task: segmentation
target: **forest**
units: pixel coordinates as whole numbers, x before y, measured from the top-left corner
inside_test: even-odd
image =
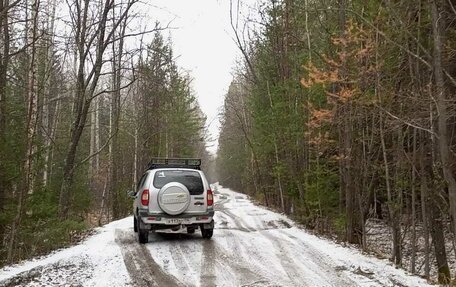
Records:
[[[396,266],[405,268],[412,273],[445,284],[450,283],[455,275],[448,264],[455,261],[456,207],[455,125],[456,111],[454,96],[456,89],[456,0],[400,0],[396,1],[346,0],[266,0],[254,7],[257,15],[235,13],[243,2],[231,1],[231,21],[234,38],[242,55],[227,93],[222,114],[217,161],[217,168],[220,184],[247,193],[265,205],[289,215],[310,229],[340,241],[358,246],[364,251],[379,254],[375,241],[387,239],[385,254]],[[376,240],[372,240],[372,230],[381,226]]]
[[[126,190],[133,189],[152,156],[208,157],[205,140],[205,116],[201,111],[191,86],[192,77],[176,64],[171,37],[167,39],[167,26],[148,22],[138,7],[139,0],[106,1],[72,0],[65,1],[47,0],[0,0],[0,266],[34,256],[40,255],[78,240],[82,231],[128,215],[131,210],[131,201],[126,195]]]
[[[215,167],[208,149],[208,126],[192,86],[192,75],[178,65],[168,24],[152,21],[144,15],[140,0],[0,0],[0,266],[11,264],[75,243],[91,228],[130,215],[131,203],[125,192],[133,189],[151,157],[200,157],[212,180],[217,179],[222,186],[247,194],[257,202],[287,215],[317,234],[331,238],[343,245],[355,246],[366,253],[387,258],[397,267],[441,284],[454,284],[456,255],[456,159],[456,0],[264,0],[252,1],[230,0],[231,35],[240,53],[220,116],[221,127]]]

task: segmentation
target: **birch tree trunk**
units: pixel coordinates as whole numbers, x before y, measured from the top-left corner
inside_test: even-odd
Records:
[[[38,26],[38,16],[40,1],[38,0],[33,0],[31,3],[31,18],[27,23],[27,36],[29,63],[27,90],[27,110],[26,133],[26,147],[23,159],[22,172],[23,177],[20,183],[20,188],[18,195],[16,214],[11,229],[10,240],[8,246],[7,262],[13,262],[15,253],[15,249],[17,241],[16,236],[19,230],[23,214],[24,214],[26,199],[27,195],[33,192],[34,171],[33,160],[35,149],[35,143],[36,129],[38,117],[38,109],[37,82],[36,43]]]
[[[49,165],[52,149],[52,143],[54,139],[55,131],[55,127],[53,126],[54,120],[51,116],[50,105],[50,94],[51,78],[50,74],[52,72],[54,45],[54,28],[55,24],[56,0],[52,0],[48,5],[47,13],[48,15],[45,39],[44,40],[46,47],[46,58],[44,62],[45,66],[45,80],[43,92],[42,129],[42,134],[44,145],[46,148],[44,159],[43,178],[43,186],[46,187],[48,183],[49,175]],[[54,112],[54,118],[58,114]]]
[[[425,152],[424,143],[421,143],[420,150],[420,186],[421,208],[421,213],[423,226],[424,248],[424,270],[425,278],[429,280],[430,272],[430,250],[429,233],[429,229],[428,224],[429,226],[428,211],[427,205],[428,199],[428,189],[427,176],[424,165],[425,159]]]
[[[112,99],[112,126],[111,130],[113,134],[112,136],[111,157],[111,192],[113,216],[115,220],[120,217],[121,213],[120,199],[118,195],[119,183],[119,152],[120,154],[119,145],[119,139],[118,135],[119,129],[121,106],[121,78],[124,43],[124,38],[128,17],[125,17],[119,28],[120,30],[118,34],[119,42],[118,40],[117,47],[113,43],[113,58],[112,62],[113,70],[112,84],[113,88]],[[113,11],[113,19],[115,19],[114,9]]]
[[[437,0],[433,0],[431,3],[431,12],[433,36],[433,57],[434,79],[436,87],[437,98],[438,124],[438,144],[439,152],[444,178],[448,185],[449,200],[450,206],[450,214],[453,220],[452,229],[454,235],[456,235],[456,180],[451,167],[453,159],[451,155],[448,136],[448,116],[447,91],[445,85],[443,68],[442,49],[442,22],[445,20],[441,16],[438,10]]]
[[[281,172],[279,169],[277,176],[277,180],[279,191],[279,195],[281,210],[283,212],[285,212],[285,209],[284,196],[281,178]],[[274,140],[273,138],[274,143],[275,159],[277,166],[280,164],[279,151],[278,152],[276,128],[273,131]],[[272,112],[274,115],[274,108],[272,98],[272,96],[269,89],[269,83],[267,83],[268,94],[269,98],[270,106]]]
[[[90,121],[90,148],[89,153],[91,154],[95,154],[97,150],[96,147],[95,143],[96,135],[96,120],[97,112],[96,114],[98,98],[95,98],[93,102],[93,108],[91,112]],[[93,182],[95,173],[95,167],[94,169],[95,161],[95,157],[91,157],[89,161],[88,172],[91,182]]]

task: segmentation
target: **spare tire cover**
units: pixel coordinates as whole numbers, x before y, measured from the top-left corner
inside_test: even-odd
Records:
[[[176,182],[170,182],[161,188],[158,194],[158,202],[161,209],[166,213],[172,215],[176,215],[180,214],[185,211],[188,207],[190,203],[190,194],[186,186],[180,183]]]

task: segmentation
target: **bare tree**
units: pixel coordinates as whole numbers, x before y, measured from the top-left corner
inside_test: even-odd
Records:
[[[112,139],[110,148],[111,152],[110,157],[110,185],[112,204],[113,218],[119,218],[121,211],[119,200],[118,187],[119,159],[119,139],[118,135],[121,110],[121,99],[123,62],[124,52],[124,39],[126,31],[128,18],[126,16],[119,26],[119,30],[116,36],[120,40],[116,43],[113,43],[112,48],[113,55],[112,64],[112,82],[111,105],[111,125],[110,130],[112,135]],[[113,10],[113,21],[115,18],[115,10]]]
[[[72,126],[69,146],[65,161],[62,186],[61,187],[59,199],[59,216],[62,218],[67,218],[70,205],[71,189],[76,165],[75,164],[77,150],[85,125],[88,114],[92,101],[97,94],[95,93],[104,62],[104,56],[107,48],[115,39],[115,32],[127,16],[131,8],[139,0],[130,0],[125,4],[125,8],[110,28],[108,25],[109,15],[111,10],[115,8],[114,1],[110,0],[106,0],[101,8],[102,13],[99,20],[89,19],[91,1],[85,0],[81,3],[77,0],[72,3],[68,3],[73,19],[75,43],[77,48],[78,62],[74,111],[74,121]],[[89,30],[94,22],[97,26],[95,30]],[[91,67],[87,67],[87,62],[92,59]],[[92,49],[96,50],[92,55]]]
[[[445,86],[442,53],[442,37],[441,30],[443,19],[439,13],[438,8],[437,0],[432,0],[431,5],[432,29],[433,33],[434,57],[433,66],[437,97],[438,127],[438,147],[444,178],[448,185],[450,209],[450,213],[453,219],[453,234],[456,234],[456,180],[450,165],[452,161],[449,144],[448,133],[447,90]],[[439,278],[439,282],[447,284],[451,281],[450,271],[446,257],[445,244],[443,233],[443,227],[439,206],[435,201],[439,200],[436,198],[431,199],[433,208],[430,210],[433,222],[431,233],[434,240],[435,252],[438,266]]]
[[[26,146],[22,168],[22,175],[17,202],[17,211],[11,229],[10,239],[8,249],[7,261],[12,263],[16,241],[16,237],[25,209],[25,203],[27,195],[33,192],[34,173],[33,164],[33,159],[36,149],[35,140],[38,115],[38,103],[37,80],[37,69],[36,40],[38,37],[38,23],[40,0],[33,0],[31,3],[31,19],[27,24],[27,39],[29,64],[27,90],[27,109],[26,132]]]

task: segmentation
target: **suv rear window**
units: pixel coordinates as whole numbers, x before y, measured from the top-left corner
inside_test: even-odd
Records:
[[[177,170],[162,170],[156,172],[154,177],[153,184],[155,188],[161,189],[165,185],[171,182],[178,182],[186,186],[189,191],[191,195],[198,195],[204,193],[204,188],[203,183],[201,177],[199,173],[195,171]]]

